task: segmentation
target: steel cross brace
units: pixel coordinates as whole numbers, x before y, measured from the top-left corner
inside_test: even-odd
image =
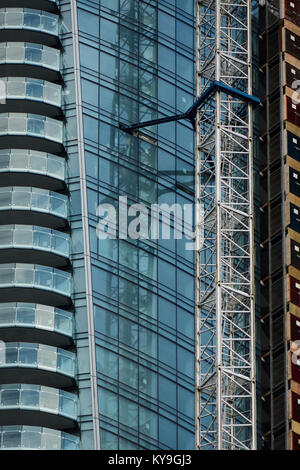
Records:
[[[126,125],[119,122],[119,128],[126,133],[133,134],[135,130],[136,130],[154,125],[170,122],[182,120],[188,120],[192,124],[194,131],[196,128],[195,121],[198,109],[217,91],[220,91],[228,95],[233,96],[240,99],[245,102],[255,105],[255,106],[260,104],[260,99],[256,97],[243,92],[235,88],[229,86],[223,83],[218,81],[214,81],[210,86],[194,103],[185,113],[175,115],[154,120],[147,121],[140,123],[136,123],[132,125]]]

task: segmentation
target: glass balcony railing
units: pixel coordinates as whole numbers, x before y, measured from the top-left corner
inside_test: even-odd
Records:
[[[27,187],[4,187],[0,189],[0,211],[9,210],[22,210],[35,211],[43,213],[46,213],[66,219],[68,214],[68,200],[67,196],[51,191],[43,189]]]
[[[55,119],[39,115],[18,113],[0,113],[0,136],[13,135],[24,135],[44,138],[62,144],[63,140],[63,123]]]
[[[51,429],[32,426],[2,426],[0,429],[0,448],[10,450],[18,449],[31,450],[79,450],[79,438],[70,434]]]
[[[55,388],[37,385],[23,384],[5,384],[0,386],[0,411],[13,409],[32,410],[61,415],[75,421],[77,418],[77,396],[71,393],[61,390]]]
[[[16,327],[35,328],[58,333],[67,336],[71,338],[73,336],[74,326],[74,318],[72,313],[58,308],[44,305],[27,303],[0,303],[0,328]]]
[[[58,72],[60,68],[60,51],[54,48],[38,44],[19,42],[7,42],[5,43],[0,43],[0,64],[23,64],[41,66]]]
[[[49,34],[58,35],[58,23],[59,19],[58,16],[47,12],[24,8],[0,8],[0,29],[24,29],[35,30]]]
[[[1,79],[3,87],[5,88],[3,99],[18,99],[36,101],[41,102],[59,107],[61,107],[62,101],[62,86],[46,81],[31,78],[19,77],[6,77]]]
[[[17,263],[15,264],[11,263],[9,264],[0,264],[0,293],[2,288],[16,287],[33,288],[46,290],[69,297],[71,296],[72,278],[71,274],[58,269],[45,266]]]
[[[75,367],[76,363],[75,354],[60,348],[58,348],[51,346],[32,343],[1,343],[0,365],[0,369],[7,368],[34,368],[46,370],[64,375],[75,379]]]
[[[40,250],[44,251],[68,258],[70,254],[70,237],[69,235],[56,230],[37,226],[25,225],[4,225],[0,227],[0,250],[9,248],[30,249]]]
[[[20,149],[0,149],[0,172],[25,172],[39,174],[55,178],[63,181],[65,178],[65,170],[66,164],[63,158],[48,153],[30,150]]]

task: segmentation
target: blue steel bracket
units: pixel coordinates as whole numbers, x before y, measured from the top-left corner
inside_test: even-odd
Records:
[[[175,115],[154,120],[147,121],[140,123],[136,123],[130,126],[120,123],[119,124],[119,129],[123,131],[133,135],[136,130],[154,125],[170,122],[182,120],[188,120],[192,124],[194,131],[196,128],[196,118],[197,112],[208,100],[215,92],[219,91],[228,95],[238,98],[242,101],[256,106],[260,104],[260,98],[250,95],[235,88],[229,86],[223,83],[218,81],[214,81],[210,86],[194,103],[185,113]]]

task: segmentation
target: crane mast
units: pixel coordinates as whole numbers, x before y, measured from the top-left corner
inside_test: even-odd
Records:
[[[244,99],[238,94],[227,94],[217,87],[214,92],[198,111],[196,126],[197,139],[196,186],[197,209],[196,220],[197,246],[196,257],[196,404],[196,448],[203,450],[248,450],[256,448],[255,322],[254,291],[253,173],[253,135],[252,131],[253,103]],[[251,0],[197,0],[197,95],[201,96],[215,81],[252,96]]]

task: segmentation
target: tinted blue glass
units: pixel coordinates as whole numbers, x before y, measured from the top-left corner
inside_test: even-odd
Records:
[[[159,79],[158,82],[158,96],[159,100],[171,106],[175,106],[175,86],[169,82],[165,80]]]
[[[159,313],[159,321],[174,328],[176,328],[176,305],[162,298],[159,298],[159,305],[158,309]]]
[[[161,442],[167,446],[172,449],[176,448],[176,436],[177,434],[176,423],[172,422],[169,420],[162,417],[160,417],[159,420],[159,438]]]
[[[117,315],[111,312],[105,310],[98,307],[95,307],[95,326],[96,330],[102,333],[107,336],[114,338],[118,338],[118,320]]]
[[[185,57],[181,55],[177,55],[177,72],[179,76],[190,82],[193,82],[193,62]]]
[[[193,450],[195,449],[194,438],[194,434],[191,432],[185,429],[180,427],[178,433],[178,448],[184,450]]]
[[[98,268],[94,267],[92,269],[92,274],[94,289],[100,293],[112,298],[117,298],[117,289],[118,281],[117,277],[108,272]]]
[[[86,102],[93,105],[98,105],[98,97],[99,89],[98,85],[90,81],[86,80],[83,79],[81,83],[82,85],[82,100]]]
[[[182,309],[178,308],[177,312],[178,330],[181,333],[191,338],[192,340],[194,337],[194,316],[192,315],[188,312]]]
[[[119,0],[100,0],[101,5],[110,9],[113,10],[117,11],[119,7]]]
[[[100,404],[99,402],[100,413],[110,418],[110,419],[117,420],[118,418],[118,396],[115,394],[109,391],[102,388],[100,388],[98,393],[99,399]]]
[[[159,337],[159,356],[161,361],[171,367],[176,368],[176,344],[167,339],[163,337]]]
[[[175,52],[171,50],[171,49],[164,46],[160,45],[158,49],[158,57],[159,65],[167,69],[171,72],[175,72]]]
[[[159,379],[159,400],[171,407],[176,408],[176,383],[169,380],[161,376]]]
[[[158,261],[158,278],[159,282],[165,285],[171,289],[175,290],[176,286],[176,282],[175,275],[176,274],[175,267],[168,263],[160,259]]]
[[[175,18],[161,11],[159,11],[158,16],[158,26],[159,32],[163,34],[168,36],[170,38],[174,38],[175,36]]]
[[[185,23],[181,21],[177,20],[176,25],[176,39],[183,44],[188,47],[192,48],[193,46],[193,28]]]
[[[120,318],[119,323],[119,327],[120,341],[134,348],[138,348],[138,325],[135,323],[124,318]]]
[[[176,0],[176,6],[179,8],[192,15],[194,11],[194,4],[195,4],[194,0]]]
[[[94,36],[98,36],[99,34],[99,17],[93,14],[88,12],[85,10],[79,9],[78,12],[78,22],[79,30],[80,30],[85,33],[90,34]]]
[[[194,393],[190,392],[182,387],[178,386],[178,407],[180,412],[191,418],[193,418],[194,414],[194,404],[195,406],[194,399]]]
[[[107,20],[101,18],[100,25],[100,35],[102,39],[111,43],[117,43],[118,39],[118,26],[117,24]]]
[[[193,100],[193,57],[191,52],[184,52],[193,45],[193,18],[189,16],[193,2],[151,2],[132,0],[94,0],[88,5],[79,1],[79,30],[86,169],[86,178],[88,201],[89,233],[95,325],[99,406],[103,449],[148,449],[175,448],[179,445],[192,448],[194,423],[187,413],[191,411],[190,398],[194,392],[193,375],[193,286],[188,285],[193,278],[193,252],[186,254],[184,243],[173,239],[174,231],[171,227],[171,239],[148,241],[111,239],[97,240],[96,227],[97,222],[96,207],[101,202],[113,204],[118,214],[118,196],[126,196],[129,203],[190,203],[189,196],[183,198],[177,183],[193,188],[193,133],[187,125],[172,123],[143,129],[143,133],[151,135],[151,139],[139,139],[119,130],[119,122],[132,123],[166,115],[187,109]],[[81,200],[75,197],[72,202],[72,235],[77,267],[75,300],[79,305],[77,316],[79,342],[83,342],[88,363],[88,350],[86,346],[86,308],[82,307],[85,286],[83,247],[80,224]],[[92,430],[82,430],[82,442],[92,445],[93,435]],[[82,365],[79,374],[80,387],[86,382]],[[73,194],[78,190],[78,181],[72,178]],[[75,109],[75,102],[68,100],[69,109]],[[91,421],[91,415],[83,417],[86,423]],[[186,163],[188,151],[191,159]],[[185,398],[187,403],[179,404]]]
[[[100,373],[110,377],[116,379],[118,375],[118,355],[106,349],[98,347],[96,350],[97,369]]]
[[[185,272],[181,270],[177,270],[177,280],[178,292],[184,296],[188,298],[193,298],[194,293],[193,276],[192,276]]]
[[[183,348],[179,347],[178,347],[177,351],[178,361],[178,367],[179,371],[188,376],[192,378],[194,375],[194,362],[192,361],[193,357],[194,357],[192,353]]]
[[[84,119],[84,128],[85,136],[86,138],[96,142],[98,141],[98,121],[95,119],[88,116],[85,116]]]
[[[98,61],[99,53],[96,49],[91,47],[84,44],[80,44],[80,54],[82,67],[83,66],[93,70],[97,72],[99,67]]]

